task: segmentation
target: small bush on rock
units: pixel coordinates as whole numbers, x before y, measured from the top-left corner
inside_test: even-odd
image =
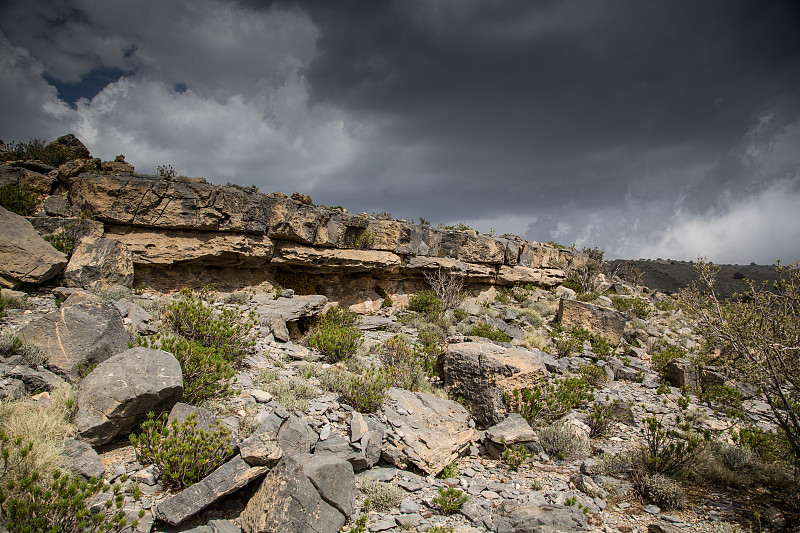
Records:
[[[616,420],[615,414],[620,404],[619,399],[612,402],[604,403],[596,403],[592,406],[592,410],[587,421],[587,423],[590,428],[590,438],[598,438],[604,436]]]
[[[492,340],[502,342],[511,342],[511,337],[493,326],[485,323],[481,323],[473,326],[469,331],[469,335],[486,338]]]
[[[231,431],[217,422],[210,432],[197,428],[197,422],[194,413],[181,423],[174,419],[170,425],[166,412],[156,419],[151,411],[141,427],[142,432],[138,435],[131,434],[129,438],[135,450],[137,458],[142,464],[154,464],[159,468],[165,488],[176,491],[181,490],[201,480],[225,462],[234,453],[231,444]]]
[[[666,376],[667,367],[670,361],[681,358],[686,357],[686,350],[678,346],[667,345],[666,342],[658,341],[651,352],[651,360],[653,368],[663,377]]]
[[[373,509],[379,512],[385,512],[390,510],[399,506],[405,494],[404,490],[394,484],[382,482],[366,478],[357,482],[359,491],[365,496],[364,507],[369,510]]]
[[[338,368],[332,368],[320,375],[320,382],[324,389],[339,393],[339,402],[349,405],[359,412],[364,413],[371,413],[377,411],[382,405],[386,398],[386,394],[391,384],[390,379],[383,370],[368,369],[363,375],[357,375]]]
[[[665,429],[661,421],[654,416],[644,419],[644,430],[645,444],[640,450],[639,459],[640,465],[646,472],[672,475],[676,474],[689,465],[694,464],[706,445],[706,439],[702,437],[692,430],[689,423],[677,420],[674,428]]]
[[[505,448],[501,457],[502,462],[510,467],[512,470],[517,471],[522,464],[528,459],[529,454],[527,449],[524,445],[519,445],[515,448]]]
[[[606,373],[602,368],[589,364],[583,364],[579,367],[578,372],[584,379],[587,383],[593,387],[598,387],[605,383],[609,379]]]
[[[510,410],[520,413],[531,425],[536,425],[540,420],[552,421],[562,417],[569,411],[595,399],[591,387],[583,378],[568,377],[561,379],[555,379],[534,388],[514,389],[510,395],[506,395],[505,400]]]
[[[578,434],[568,424],[558,423],[544,428],[539,431],[539,440],[544,450],[547,454],[560,460],[569,461],[587,457],[590,451],[588,439]]]
[[[657,505],[664,510],[669,510],[682,509],[685,504],[685,494],[679,483],[664,475],[660,474],[646,474],[641,473],[633,475],[633,482],[634,486],[643,498]]]
[[[464,492],[453,487],[440,487],[438,490],[438,496],[434,497],[432,501],[436,505],[441,509],[442,513],[448,515],[456,513],[463,505],[467,501],[468,497]]]
[[[26,185],[14,184],[10,184],[0,187],[0,206],[21,216],[32,216],[39,204],[39,197],[31,188]]]
[[[425,289],[413,294],[409,299],[407,309],[413,311],[424,314],[430,319],[435,320],[439,319],[445,310],[444,303],[432,290]]]
[[[356,327],[357,315],[351,311],[332,308],[312,329],[309,339],[309,345],[317,349],[333,362],[341,361],[354,355],[363,342],[361,333]]]

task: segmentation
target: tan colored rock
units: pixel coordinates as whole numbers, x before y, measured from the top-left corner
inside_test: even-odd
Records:
[[[384,457],[390,458],[397,467],[406,468],[412,464],[431,475],[436,475],[468,448],[478,437],[477,431],[471,427],[469,413],[459,403],[421,392],[411,392],[403,389],[391,388],[388,393],[388,399],[384,406],[383,411],[397,438],[384,445]]]
[[[340,271],[355,272],[369,272],[375,270],[386,272],[398,271],[401,264],[401,258],[394,253],[383,251],[316,248],[288,242],[280,242],[276,244],[275,253],[271,264],[278,266],[299,266],[309,268],[313,268],[320,273]]]
[[[256,267],[265,265],[272,257],[274,246],[271,240],[264,235],[203,231],[192,231],[164,230],[113,226],[108,229],[107,237],[114,239],[125,245],[132,253],[134,264],[161,265],[169,265],[186,262],[219,266],[231,266]]]
[[[404,224],[396,221],[388,220],[370,220],[366,231],[372,236],[372,243],[370,248],[378,250],[383,250],[397,252],[399,242]]]
[[[120,174],[132,174],[134,171],[134,167],[130,164],[123,161],[122,162],[116,161],[104,161],[101,165],[101,169],[105,172],[110,172]]]
[[[539,385],[549,373],[544,366],[541,352],[517,348],[507,348],[490,343],[465,342],[448,345],[442,357],[442,376],[446,388],[453,396],[462,398],[478,424],[488,426],[500,423],[507,413],[503,394],[510,393],[515,389],[530,388]]]
[[[66,180],[77,176],[85,172],[90,172],[100,170],[98,163],[100,159],[74,159],[59,166],[57,173],[57,177],[62,180]]]
[[[306,205],[312,205],[313,203],[311,196],[299,193],[300,192],[294,192],[291,196],[292,199]]]
[[[495,269],[489,266],[469,263],[460,260],[447,257],[433,257],[418,256],[410,258],[403,268],[419,275],[425,272],[434,272],[441,268],[442,270],[458,276],[463,276],[474,282],[494,282],[495,278]]]
[[[220,186],[189,179],[171,180],[155,177],[121,176],[82,174],[68,180],[73,205],[99,220],[111,224],[140,226],[167,229],[182,229],[236,231],[262,233],[266,232],[265,215],[267,208],[265,195],[234,187]]]
[[[39,195],[47,195],[51,193],[56,179],[52,176],[23,168],[16,167],[5,165],[0,165],[0,187],[12,184],[17,184],[27,186]]]
[[[521,266],[512,266],[501,265],[498,270],[497,283],[503,285],[528,284],[533,284],[538,286],[551,287],[557,286],[566,279],[564,271],[560,269],[546,268],[533,268]]]
[[[0,227],[4,228],[0,234],[0,285],[9,288],[16,288],[24,283],[39,283],[49,280],[58,274],[67,263],[67,256],[55,249],[39,235],[27,219],[0,207]]]
[[[474,232],[458,231],[448,231],[434,230],[442,235],[438,247],[439,255],[455,258],[466,262],[477,263],[500,264],[504,263],[505,257],[505,240],[498,239],[490,236],[478,234]]]
[[[595,334],[603,335],[612,345],[617,345],[621,340],[627,319],[623,314],[613,309],[599,306],[584,302],[562,298],[559,302],[558,321],[564,329],[569,330],[577,326],[584,328]]]
[[[129,288],[132,287],[134,276],[134,266],[131,253],[125,245],[115,240],[102,237],[86,237],[81,239],[75,248],[68,264],[64,271],[64,279],[66,286],[88,288],[99,282],[100,286],[105,287],[113,285],[121,285]]]

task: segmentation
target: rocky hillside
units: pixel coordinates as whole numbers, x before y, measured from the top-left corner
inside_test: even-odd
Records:
[[[596,278],[597,292],[581,295],[561,284],[569,270],[587,266],[585,256],[518,239],[451,230],[316,206],[306,196],[273,194],[170,176],[139,176],[121,155],[115,163],[94,161],[76,138],[63,137],[52,150],[66,158],[57,167],[27,160],[0,165],[1,196],[9,207],[29,204],[26,217],[2,208],[2,278],[0,358],[0,446],[8,455],[0,479],[16,482],[0,505],[0,517],[12,533],[41,516],[60,517],[66,531],[102,530],[78,521],[84,507],[111,531],[255,533],[313,531],[525,532],[590,531],[606,533],[777,530],[797,527],[796,481],[782,449],[767,446],[774,425],[767,405],[754,386],[734,381],[673,297],[621,279]],[[48,498],[69,490],[51,475],[56,468],[89,482],[66,509]],[[51,491],[34,499],[32,487],[39,483]]]

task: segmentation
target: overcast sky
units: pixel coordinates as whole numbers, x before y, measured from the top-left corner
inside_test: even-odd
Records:
[[[179,173],[275,191],[309,193],[317,204],[342,205],[352,212],[390,212],[393,217],[468,224],[483,232],[514,233],[531,240],[601,247],[608,257],[694,259],[703,255],[716,262],[742,263],[800,259],[800,1],[758,0],[482,0],[310,1],[136,0],[5,0],[0,7],[0,139],[8,142],[76,133],[94,155],[108,160],[122,152],[140,173],[154,173],[158,164],[171,164]]]

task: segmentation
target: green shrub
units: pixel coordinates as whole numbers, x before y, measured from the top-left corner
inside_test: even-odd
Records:
[[[616,412],[620,404],[619,399],[612,402],[602,403],[598,402],[593,405],[587,423],[590,429],[590,438],[596,438],[604,436],[617,419]]]
[[[337,362],[348,358],[354,355],[363,342],[361,333],[356,327],[357,315],[350,311],[336,308],[332,308],[318,323],[312,330],[309,340],[309,345],[317,349],[333,362]]]
[[[496,341],[505,342],[510,342],[512,338],[500,330],[489,324],[485,323],[481,323],[473,326],[469,331],[469,336],[476,336],[485,338]]]
[[[119,531],[129,524],[123,511],[124,499],[120,485],[115,485],[112,499],[106,500],[105,509],[92,514],[89,509],[90,502],[98,493],[107,491],[111,488],[102,480],[95,478],[85,481],[77,476],[71,477],[55,469],[50,479],[44,479],[38,471],[22,474],[16,468],[34,449],[34,442],[24,442],[22,437],[12,438],[0,430],[0,450],[2,457],[0,468],[0,518],[10,533],[47,532],[60,532],[71,533]],[[129,525],[136,528],[139,520],[133,520]]]
[[[162,335],[160,334],[154,337],[138,337],[137,343],[141,346],[162,350],[173,354],[180,363],[183,375],[184,383],[183,401],[194,405],[211,398],[229,396],[231,392],[229,380],[235,375],[234,365],[229,359],[229,353],[223,348],[216,346],[206,347],[196,340],[188,340],[182,337]]]
[[[183,290],[184,297],[169,304],[162,309],[161,317],[165,324],[183,337],[191,341],[196,341],[203,346],[216,348],[233,366],[238,366],[248,350],[255,344],[252,332],[255,325],[254,311],[243,317],[237,310],[227,309],[220,312],[211,305],[213,301],[206,304],[204,293],[196,294],[191,291]]]
[[[458,477],[458,466],[457,462],[453,461],[444,467],[440,473],[436,475],[439,478],[445,479],[450,478],[454,478]]]
[[[639,465],[646,473],[673,475],[678,473],[688,466],[696,462],[705,447],[707,435],[702,437],[692,430],[688,422],[676,421],[675,427],[664,429],[662,422],[654,416],[644,419],[644,431],[645,445],[639,450]]]
[[[544,450],[549,456],[557,458],[564,461],[570,461],[587,457],[590,450],[588,440],[584,437],[577,434],[569,425],[562,423],[556,423],[539,430],[539,440]]]
[[[231,446],[231,432],[217,421],[210,431],[197,428],[197,421],[193,413],[180,424],[176,419],[169,423],[167,413],[162,414],[159,418],[154,418],[152,411],[141,425],[142,433],[138,435],[131,434],[129,438],[138,459],[143,465],[154,464],[160,471],[165,488],[175,491],[181,490],[203,479],[226,461],[235,452]]]
[[[386,398],[386,394],[391,384],[390,379],[383,370],[368,369],[363,375],[353,374],[338,368],[332,368],[320,375],[320,383],[324,389],[338,393],[340,402],[349,405],[359,412],[364,413],[370,413],[379,410]]]
[[[755,427],[744,428],[737,433],[733,433],[734,441],[743,446],[745,446],[754,452],[759,459],[765,463],[773,463],[787,460],[792,454],[791,446],[781,433],[763,430]]]
[[[379,356],[384,366],[384,372],[392,386],[412,391],[426,390],[430,388],[429,383],[426,378],[429,372],[428,367],[432,367],[435,361],[427,357],[426,353],[408,342],[405,338],[398,336],[393,336],[380,345],[378,349]]]
[[[664,378],[666,375],[667,367],[669,362],[676,359],[682,358],[686,356],[686,350],[679,346],[675,345],[676,346],[669,345],[662,341],[660,341],[655,344],[651,353],[651,363],[655,371]]]
[[[570,280],[566,280],[560,284],[562,285],[560,286],[576,291],[576,293],[578,293],[582,292],[582,288],[580,284],[578,282]]]
[[[614,308],[622,312],[630,311],[635,317],[642,319],[648,319],[655,311],[652,305],[647,301],[641,298],[628,298],[620,296],[612,296],[611,298]]]
[[[0,187],[0,206],[21,216],[32,216],[35,212],[40,202],[38,194],[27,185],[13,184],[9,184]]]
[[[374,246],[375,242],[375,237],[374,233],[366,229],[362,229],[364,230],[359,231],[353,240],[351,247],[355,249],[362,250],[366,250],[370,249]]]
[[[424,289],[412,295],[409,299],[407,307],[409,310],[421,313],[432,319],[438,319],[444,313],[444,305],[441,299],[438,298],[432,290]]]
[[[74,153],[68,146],[61,144],[48,144],[44,139],[33,139],[27,142],[22,142],[10,143],[7,148],[7,152],[3,155],[2,159],[6,161],[17,160],[38,160],[50,166],[57,167],[75,157]]]
[[[590,364],[584,363],[578,368],[578,372],[589,385],[593,387],[598,387],[605,383],[608,379],[606,372],[600,367]]]
[[[685,494],[679,483],[662,474],[650,474],[638,473],[633,476],[633,482],[634,486],[641,496],[647,500],[659,506],[664,510],[669,510],[682,509],[685,504]]]
[[[440,508],[443,514],[451,515],[457,512],[467,500],[468,496],[461,491],[453,487],[440,487],[438,490],[438,496],[434,497],[432,502]]]
[[[513,390],[511,394],[505,396],[505,400],[510,410],[520,413],[531,425],[535,425],[539,420],[552,421],[562,417],[573,408],[579,407],[594,398],[591,386],[582,378],[571,377],[560,379],[555,379],[538,387]]]
[[[524,445],[519,445],[515,448],[505,448],[501,457],[502,462],[510,467],[512,470],[517,471],[522,464],[528,459],[529,455],[528,449]]]

